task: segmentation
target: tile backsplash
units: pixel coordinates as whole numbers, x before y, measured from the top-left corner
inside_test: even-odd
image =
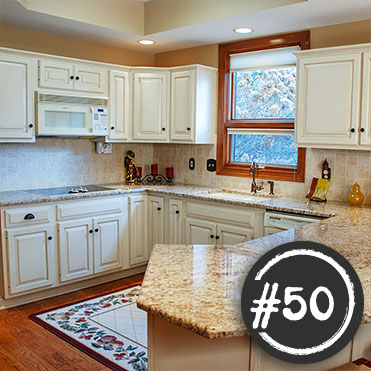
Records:
[[[306,155],[306,172],[305,183],[285,182],[275,181],[275,189],[277,194],[289,195],[303,197],[308,191],[312,178],[321,176],[322,163],[326,157],[332,170],[332,181],[328,195],[328,200],[337,200],[341,201],[346,200],[353,184],[358,182],[365,197],[365,203],[371,204],[371,152],[365,151],[329,150],[315,149],[308,149]],[[164,174],[164,168],[168,166],[173,166],[175,173],[175,181],[188,184],[193,184],[231,188],[250,191],[251,178],[231,177],[217,175],[206,170],[206,160],[209,158],[216,158],[216,146],[212,145],[196,145],[154,144],[154,161],[160,165],[160,169]],[[188,161],[191,156],[196,159],[196,167],[194,171],[188,170]],[[265,190],[270,189],[264,180]]]
[[[38,138],[36,143],[30,144],[0,144],[0,191],[63,186],[94,183],[120,182],[124,180],[124,157],[127,150],[132,149],[136,154],[136,164],[143,167],[143,174],[149,173],[151,163],[158,163],[160,172],[165,175],[165,167],[173,166],[175,173],[175,182],[237,189],[250,191],[251,178],[246,178],[219,176],[206,170],[206,159],[211,158],[216,158],[216,145],[144,144],[113,144],[113,154],[107,155],[99,155],[95,153],[95,144],[87,139],[72,139]],[[328,199],[333,200],[345,200],[353,185],[356,181],[360,184],[366,203],[371,204],[371,152],[360,151],[308,149],[306,157],[306,178],[305,183],[284,182],[275,181],[276,194],[290,195],[302,197],[306,194],[313,176],[320,176],[322,162],[326,157],[332,170],[332,179]],[[188,170],[188,162],[190,157],[194,157],[196,161],[196,167],[194,171]],[[264,180],[266,191],[268,186]]]
[[[124,180],[124,155],[129,148],[135,151],[137,164],[144,167],[143,171],[148,173],[153,156],[153,144],[113,144],[113,154],[95,154],[95,144],[87,139],[71,139],[37,138],[37,142],[29,144],[0,144],[0,190],[12,190],[53,187],[97,183],[116,182]]]

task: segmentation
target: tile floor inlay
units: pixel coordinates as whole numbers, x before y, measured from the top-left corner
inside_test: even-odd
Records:
[[[94,357],[103,363],[107,360],[112,363],[111,368],[115,370],[146,371],[148,362],[147,355],[147,313],[137,307],[136,302],[141,286],[135,286],[106,295],[52,310],[43,313],[29,316],[34,320],[51,331],[62,335],[61,337],[75,345],[82,350],[87,349],[87,353],[95,352]]]

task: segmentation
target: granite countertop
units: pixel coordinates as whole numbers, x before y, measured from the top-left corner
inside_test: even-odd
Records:
[[[323,214],[334,213],[334,217],[235,246],[177,245],[156,245],[153,249],[137,303],[138,307],[210,339],[217,338],[242,336],[248,334],[243,321],[240,306],[240,297],[244,281],[248,271],[258,258],[270,249],[281,244],[296,241],[308,240],[322,243],[333,248],[339,252],[350,262],[357,272],[362,284],[365,299],[362,323],[371,323],[371,317],[371,208],[358,208],[335,204],[321,205]],[[287,210],[286,200],[273,200],[272,204],[278,208],[281,201],[283,205],[282,209]],[[301,211],[304,206],[298,201],[294,201],[288,208],[298,206]]]

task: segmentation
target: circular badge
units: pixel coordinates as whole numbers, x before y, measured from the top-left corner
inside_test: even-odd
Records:
[[[250,335],[264,350],[277,358],[287,362],[298,363],[313,363],[329,358],[345,347],[354,336],[361,322],[364,302],[362,287],[357,274],[349,262],[336,251],[322,244],[305,241],[284,244],[274,248],[261,257],[250,270],[243,286],[241,301],[243,318]]]

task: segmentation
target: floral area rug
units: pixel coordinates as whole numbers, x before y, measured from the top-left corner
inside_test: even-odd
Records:
[[[148,363],[147,354],[147,313],[136,306],[136,302],[140,289],[140,284],[108,294],[72,304],[57,307],[50,310],[30,315],[31,319],[113,370],[146,371]]]

